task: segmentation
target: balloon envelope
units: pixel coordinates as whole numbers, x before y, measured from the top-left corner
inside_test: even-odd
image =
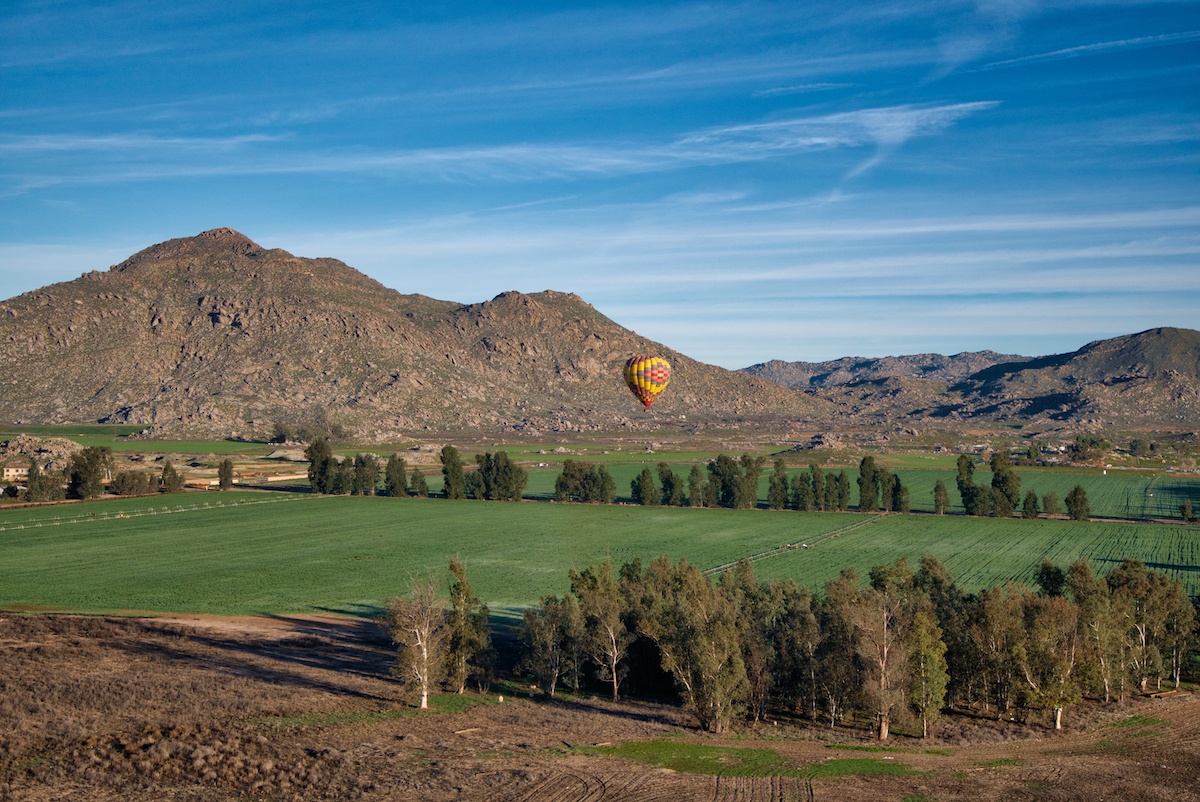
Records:
[[[665,359],[655,356],[635,356],[627,361],[624,371],[624,378],[629,388],[638,399],[642,401],[645,407],[649,408],[655,399],[666,387],[670,380],[671,367]]]

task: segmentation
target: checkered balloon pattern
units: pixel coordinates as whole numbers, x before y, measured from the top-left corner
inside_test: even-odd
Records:
[[[624,371],[624,378],[629,388],[638,399],[642,401],[645,407],[649,408],[656,398],[666,387],[670,380],[671,367],[665,359],[655,356],[636,356],[627,361]]]

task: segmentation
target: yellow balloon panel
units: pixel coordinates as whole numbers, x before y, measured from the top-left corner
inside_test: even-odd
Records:
[[[627,361],[624,371],[624,378],[632,393],[648,408],[659,394],[665,389],[670,380],[671,368],[668,362],[660,356],[636,356]]]

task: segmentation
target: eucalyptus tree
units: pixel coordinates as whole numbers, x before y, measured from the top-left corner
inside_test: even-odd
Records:
[[[467,578],[465,568],[459,560],[452,559],[448,565],[452,576],[450,587],[450,606],[446,616],[446,680],[451,690],[458,694],[464,693],[468,680],[474,677],[482,688],[490,683],[494,655],[488,626],[489,609],[475,593]]]
[[[944,515],[949,504],[949,497],[947,488],[943,480],[938,479],[935,484],[933,494],[935,514]]]
[[[933,614],[928,609],[921,609],[914,612],[909,653],[909,704],[922,725],[922,737],[928,738],[945,702],[948,679],[948,668],[946,660],[947,647]]]
[[[643,578],[647,608],[639,623],[639,630],[658,646],[663,668],[673,677],[687,709],[695,714],[702,728],[717,734],[726,733],[742,714],[748,683],[738,635],[737,610],[732,600],[697,568],[684,561],[674,565],[664,556],[647,565]]]
[[[683,481],[674,472],[669,464],[665,462],[658,462],[657,467],[661,489],[660,503],[664,506],[683,506],[684,496],[684,488]]]
[[[781,510],[788,506],[790,491],[789,481],[784,460],[778,458],[774,464],[773,471],[769,478],[767,500],[768,509]]]
[[[233,486],[234,470],[232,459],[226,458],[220,464],[218,471],[218,488],[223,491],[228,490]]]
[[[1038,496],[1034,490],[1029,490],[1024,497],[1022,509],[1022,517],[1026,519],[1036,519],[1039,514]]]
[[[646,506],[656,506],[660,500],[659,492],[650,469],[646,466],[631,482],[631,495],[634,503]]]
[[[1081,484],[1077,484],[1066,496],[1065,501],[1069,517],[1073,520],[1078,521],[1084,521],[1088,520],[1090,513],[1090,507],[1085,489]]]
[[[859,489],[859,510],[863,512],[873,512],[879,508],[879,500],[878,469],[874,457],[867,455],[862,458],[859,465],[859,475],[857,482]]]
[[[569,575],[572,593],[577,600],[583,621],[583,649],[585,654],[598,665],[601,680],[610,683],[613,702],[619,699],[620,684],[626,669],[624,662],[629,648],[636,636],[627,629],[623,616],[625,604],[620,585],[613,577],[611,561],[607,561],[578,573],[572,570]]]
[[[800,511],[809,511],[815,509],[817,505],[814,496],[813,487],[809,475],[798,473],[792,476],[790,482],[790,508]]]

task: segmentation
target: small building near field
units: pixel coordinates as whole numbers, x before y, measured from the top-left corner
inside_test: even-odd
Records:
[[[29,469],[29,464],[26,460],[19,463],[15,462],[9,462],[0,467],[0,484],[12,484],[23,483],[28,479]]]

